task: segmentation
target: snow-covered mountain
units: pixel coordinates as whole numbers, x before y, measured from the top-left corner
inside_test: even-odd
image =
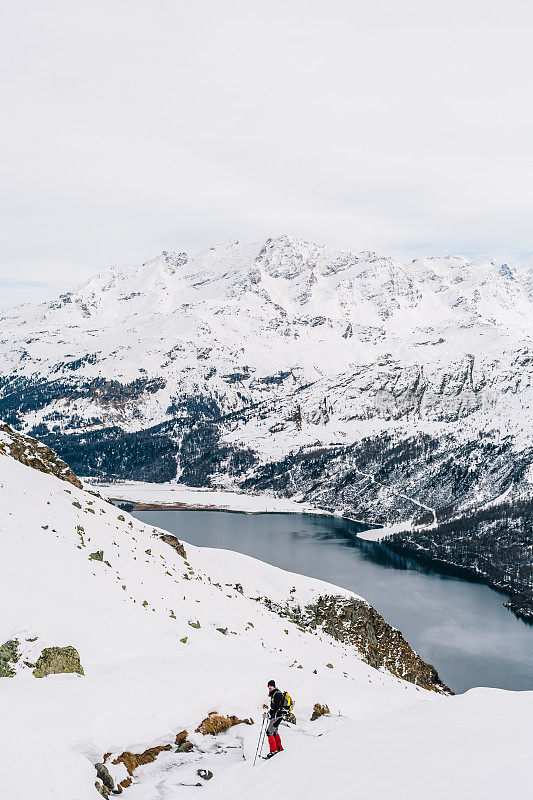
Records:
[[[168,481],[286,495],[381,526],[418,517],[421,524],[483,505],[504,495],[507,501],[532,497],[532,320],[533,272],[490,260],[473,261],[456,257],[418,259],[406,264],[368,252],[336,251],[283,236],[263,243],[227,243],[193,256],[167,252],[138,268],[112,268],[54,301],[7,312],[0,318],[0,417],[52,445],[80,474],[99,478]]]
[[[435,673],[364,600],[329,584],[286,572],[233,552],[197,548],[136,520],[96,494],[83,488],[67,466],[45,447],[5,425],[0,432],[0,676],[0,768],[3,795],[24,800],[94,800],[113,791],[135,800],[162,800],[171,796],[196,797],[198,785],[218,800],[249,797],[288,796],[327,800],[342,792],[378,800],[391,798],[499,798],[506,792],[522,797],[530,779],[532,693],[479,689],[451,698]],[[267,680],[273,677],[296,698],[296,723],[281,728],[285,749],[273,764],[254,763]]]

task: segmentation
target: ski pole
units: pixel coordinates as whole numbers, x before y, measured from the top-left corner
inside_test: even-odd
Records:
[[[255,766],[256,761],[259,750],[260,742],[261,742],[264,724],[264,715],[263,718],[259,736],[254,759],[253,766]]]
[[[264,734],[266,731],[266,722],[267,718],[266,715],[263,715],[263,721],[260,733],[257,747],[254,759],[253,765],[254,767],[259,753],[262,747],[263,742],[264,738]]]
[[[257,746],[253,764],[255,766],[256,761],[260,750],[262,746],[263,735],[263,731],[265,724],[265,715],[263,715],[263,720],[260,732]]]

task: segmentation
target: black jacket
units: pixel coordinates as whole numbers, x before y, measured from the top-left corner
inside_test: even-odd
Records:
[[[283,713],[284,694],[280,689],[274,688],[269,694],[271,699],[270,710],[270,718],[273,719],[282,715]]]

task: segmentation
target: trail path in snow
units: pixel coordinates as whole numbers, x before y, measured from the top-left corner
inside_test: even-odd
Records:
[[[386,484],[377,480],[373,474],[365,472],[357,468],[354,469],[357,473],[365,476],[372,482],[382,487],[396,496],[404,499],[423,509],[431,512],[433,516],[433,523],[436,523],[436,509],[398,491],[393,489]],[[381,526],[386,527],[386,523],[375,520],[353,520],[365,523],[373,523]],[[402,527],[407,527],[409,523],[405,522]],[[358,492],[359,496],[363,491],[363,488]]]

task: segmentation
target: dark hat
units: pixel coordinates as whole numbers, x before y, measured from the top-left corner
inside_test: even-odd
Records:
[[[272,679],[271,681],[270,679],[267,685],[268,686],[270,686],[275,687],[276,685],[274,680]]]

